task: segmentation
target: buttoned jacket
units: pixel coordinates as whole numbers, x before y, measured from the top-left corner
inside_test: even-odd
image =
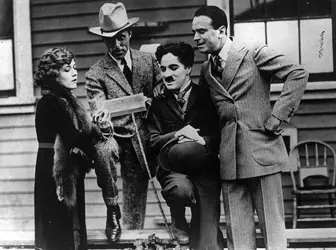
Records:
[[[220,152],[221,178],[225,180],[240,179],[266,175],[278,172],[289,168],[289,158],[282,137],[266,131],[264,125],[272,115],[285,122],[289,121],[298,107],[306,86],[308,74],[301,66],[292,63],[283,55],[278,53],[264,44],[248,43],[243,43],[234,39],[228,54],[227,60],[222,73],[222,80],[218,81],[211,73],[212,60],[205,61],[202,66],[200,78],[200,85],[205,84],[209,87],[211,96],[220,118],[221,136]],[[270,85],[273,75],[283,80],[283,90],[272,108],[270,101]]]

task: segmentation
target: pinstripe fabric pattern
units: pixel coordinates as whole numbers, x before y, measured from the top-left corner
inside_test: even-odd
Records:
[[[217,81],[211,72],[211,64],[209,60],[202,65],[200,83],[207,83],[221,120],[221,146],[220,150],[221,170],[221,178],[226,180],[260,176],[278,172],[288,167],[288,156],[282,138],[268,134],[264,129],[264,123],[270,118],[272,114],[286,122],[290,120],[298,106],[306,85],[308,76],[307,72],[302,68],[289,62],[283,55],[277,53],[265,45],[255,45],[243,44],[234,40],[227,59],[223,72],[222,82]],[[274,75],[285,80],[283,91],[272,110],[270,104],[270,75]]]

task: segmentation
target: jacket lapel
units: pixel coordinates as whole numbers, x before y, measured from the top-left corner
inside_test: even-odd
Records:
[[[116,82],[127,94],[132,95],[133,93],[132,89],[123,73],[118,66],[114,60],[107,55],[106,54],[105,61],[106,74]]]
[[[141,74],[142,65],[140,53],[138,53],[138,51],[131,49],[130,50],[132,62],[132,74],[133,92],[136,94],[141,92],[142,88],[142,82],[140,78]]]
[[[199,88],[198,90],[198,85],[194,84],[196,83],[191,82],[192,86],[189,97],[187,104],[186,113],[190,110],[195,103],[195,102],[197,99],[197,95]]]
[[[229,99],[233,99],[232,98],[228,92],[223,86],[211,73],[211,61],[209,58],[209,60],[205,62],[204,69],[204,75],[208,84],[221,94]]]
[[[226,63],[223,70],[222,78],[222,82],[225,89],[228,90],[231,85],[232,81],[238,70],[241,63],[247,52],[247,50],[244,46],[240,45],[238,45],[234,39],[230,50],[229,51]]]

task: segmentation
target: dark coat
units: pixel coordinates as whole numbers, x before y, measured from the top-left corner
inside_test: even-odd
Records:
[[[289,169],[289,158],[282,137],[273,135],[264,130],[264,123],[273,115],[287,123],[298,107],[304,92],[308,77],[308,73],[300,66],[288,61],[286,57],[276,52],[263,44],[244,43],[234,39],[228,54],[227,60],[224,68],[221,83],[211,74],[211,60],[206,61],[201,68],[200,83],[208,86],[220,117],[221,131],[220,159],[221,165],[221,179],[225,180],[240,179],[266,175]],[[283,80],[284,84],[282,91],[273,108],[270,104],[270,77],[274,75]]]
[[[220,135],[218,115],[210,97],[208,89],[192,83],[193,87],[192,87],[187,105],[187,107],[184,117],[181,112],[184,112],[180,109],[172,92],[167,91],[165,98],[161,100],[157,99],[153,100],[148,120],[149,125],[148,126],[149,131],[147,138],[151,151],[154,155],[158,155],[162,147],[170,140],[174,138],[175,133],[186,125],[190,125],[195,128],[200,129],[199,133],[205,140],[208,151],[216,155],[218,154]],[[160,168],[158,169],[158,178],[168,173]],[[219,175],[213,169],[209,168],[209,175],[216,173],[217,177]]]
[[[78,99],[68,91],[58,87],[54,87],[47,90],[43,90],[43,97],[39,100],[36,111],[35,124],[39,146],[37,158],[35,177],[35,234],[36,246],[45,249],[73,249],[75,238],[73,238],[73,231],[75,227],[79,227],[81,245],[85,244],[86,239],[84,185],[84,176],[88,170],[101,162],[107,162],[117,149],[117,145],[114,139],[108,141],[114,145],[109,147],[104,147],[105,150],[100,150],[105,142],[101,138],[98,128],[91,123],[91,119],[88,115],[85,109]],[[70,154],[70,150],[76,147],[83,151],[88,158],[88,160]],[[58,201],[56,194],[56,186],[61,186],[64,199],[62,202]],[[78,214],[71,209],[76,205]],[[98,157],[106,160],[96,160],[94,160]],[[49,85],[56,86],[56,83]]]
[[[63,180],[68,183],[70,188],[74,188],[70,193],[77,197],[77,207],[79,214],[74,214],[72,209],[63,202],[59,201],[56,194],[56,182],[54,177],[65,176],[62,174],[58,175],[53,171],[55,167],[54,157],[60,159],[60,154],[55,153],[54,146],[57,137],[58,142],[56,148],[57,152],[63,151],[65,159],[69,159],[69,149],[76,147],[80,148],[88,155],[92,155],[92,142],[91,137],[81,131],[74,123],[73,118],[65,108],[69,103],[57,93],[47,93],[38,102],[36,111],[35,124],[37,134],[37,138],[40,146],[38,150],[35,174],[35,246],[47,250],[62,249],[73,250],[75,240],[73,232],[74,230],[74,221],[78,221],[80,226],[80,240],[82,245],[86,243],[85,234],[86,234],[85,221],[84,180],[85,171],[80,170],[75,174],[82,178],[77,178],[78,182],[73,186],[70,181],[71,177],[74,173],[72,168],[70,172],[68,168],[59,166],[65,170],[67,178]],[[66,149],[60,147],[60,142]],[[75,112],[70,113],[75,114]]]
[[[192,216],[190,236],[192,248],[201,250],[206,249],[223,249],[223,239],[222,234],[219,228],[220,204],[220,190],[219,169],[218,153],[220,138],[219,122],[217,113],[210,97],[209,91],[206,87],[202,87],[192,83],[192,88],[189,97],[186,111],[184,116],[181,115],[181,111],[173,94],[168,92],[163,100],[154,99],[149,114],[149,132],[147,139],[153,153],[157,155],[164,144],[173,138],[176,132],[185,126],[190,125],[195,128],[199,129],[199,134],[204,138],[208,152],[213,154],[215,161],[203,167],[204,171],[192,176],[186,176],[186,179],[190,179],[197,190],[194,194],[197,200],[195,204],[191,205]],[[179,184],[173,181],[167,181],[176,173],[167,171],[159,167],[157,177],[162,187],[163,192],[174,189]]]

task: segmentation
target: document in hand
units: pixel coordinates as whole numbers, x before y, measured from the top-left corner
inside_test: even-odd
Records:
[[[139,112],[146,111],[146,107],[145,102],[146,102],[146,98],[142,93],[134,95],[128,96],[113,99],[105,101],[105,109],[107,109],[110,113],[111,117],[115,117]]]

